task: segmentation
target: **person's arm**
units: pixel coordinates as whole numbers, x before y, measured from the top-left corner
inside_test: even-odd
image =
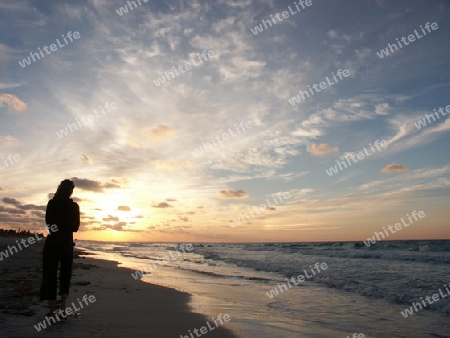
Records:
[[[74,203],[74,215],[73,232],[77,232],[79,228],[80,224],[80,211],[79,207],[77,203]]]
[[[51,200],[50,200],[47,205],[45,219],[46,224],[47,228],[52,224],[53,223],[51,223],[54,218],[53,212],[53,208],[52,205]]]

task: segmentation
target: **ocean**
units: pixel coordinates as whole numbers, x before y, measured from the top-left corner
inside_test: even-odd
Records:
[[[450,241],[437,240],[433,241],[384,241],[368,247],[361,242],[309,243],[198,244],[178,243],[110,243],[78,241],[76,245],[93,253],[99,258],[118,261],[121,266],[136,270],[130,277],[130,286],[142,276],[142,281],[169,287],[192,294],[191,306],[195,312],[203,313],[210,319],[220,314],[229,314],[232,320],[226,325],[240,337],[350,337],[360,335],[366,337],[450,337]],[[158,304],[148,304],[152,307]]]

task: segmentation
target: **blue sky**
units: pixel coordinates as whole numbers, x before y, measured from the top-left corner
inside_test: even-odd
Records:
[[[61,180],[73,177],[77,187],[74,194],[83,212],[82,229],[77,238],[115,240],[198,241],[293,241],[362,240],[415,210],[423,210],[427,217],[392,236],[388,239],[449,238],[448,228],[450,167],[448,147],[450,124],[447,115],[418,129],[415,124],[436,108],[449,106],[450,4],[445,1],[318,1],[255,35],[250,30],[276,14],[294,8],[294,1],[174,1],[143,2],[131,11],[116,13],[127,1],[19,1],[1,3],[0,77],[0,158],[18,154],[21,158],[0,171],[0,226],[36,230],[44,228],[45,205]],[[385,140],[388,146],[329,177],[325,170],[378,140]],[[351,75],[293,106],[287,100],[317,83],[339,70],[348,70]],[[436,22],[439,28],[381,59],[376,53],[428,23]],[[197,157],[192,153],[204,143],[242,122],[251,121],[252,127]],[[229,222],[279,192],[289,192],[289,198],[232,228]],[[158,86],[154,83],[168,71],[198,57],[204,51],[214,51],[214,56]],[[67,36],[77,31],[81,36],[24,67],[18,62]],[[97,117],[61,138],[57,133],[97,110]],[[101,107],[115,103],[117,108],[99,114]]]

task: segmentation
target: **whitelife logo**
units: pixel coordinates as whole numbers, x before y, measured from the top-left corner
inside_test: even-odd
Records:
[[[411,223],[406,223],[402,216],[401,221],[403,225],[400,223],[396,223],[394,226],[390,225],[388,227],[389,231],[393,234],[403,229],[403,226],[407,227],[412,224],[413,224],[413,222],[409,214],[406,215]],[[369,247],[372,245],[376,244],[375,235],[378,241],[382,240],[381,239],[385,240],[385,235],[381,232],[374,232],[374,236],[373,236],[365,241],[363,241],[366,246]],[[417,216],[421,219],[425,217],[426,216],[424,212],[424,211],[415,212],[417,211],[415,209],[411,214],[411,215],[417,223],[418,220]],[[386,237],[389,237],[389,233],[383,225],[384,232],[386,235]]]
[[[136,1],[127,1],[127,4],[123,7],[121,7],[115,11],[121,16],[126,13],[128,13],[128,6],[130,10],[131,11],[139,6],[137,5],[136,3]],[[142,6],[141,0],[138,0],[137,0],[140,6]],[[142,0],[145,4],[146,3],[150,0]],[[136,6],[133,9],[132,5]]]
[[[42,53],[44,52],[38,46],[38,50],[39,54],[37,53],[29,52],[30,56],[23,60],[18,62],[22,68],[25,68],[26,66],[31,64],[31,60],[34,62],[42,58],[46,55]],[[58,37],[56,40],[58,46],[55,44],[52,44],[49,46],[44,45],[43,49],[46,53],[48,55],[52,52],[58,50],[58,47],[61,48],[69,44],[69,43],[64,35],[62,35],[63,39],[66,44],[61,44]],[[81,35],[77,30],[73,34],[70,30],[67,34],[67,37],[71,42],[75,41],[72,39],[79,39]],[[41,56],[38,55],[40,54]]]
[[[73,301],[71,304],[72,306],[71,308],[70,306],[65,309],[61,309],[56,313],[51,316],[46,316],[44,321],[40,322],[36,325],[33,327],[39,332],[44,329],[47,329],[47,323],[49,328],[51,324],[55,324],[61,320],[60,316],[65,319],[72,314],[84,308],[82,303],[79,298],[77,298],[80,308],[77,308]],[[96,300],[95,295],[83,295],[82,300],[85,304],[87,306],[95,302]]]
[[[229,221],[230,227],[235,228],[236,226],[241,224],[241,220],[244,223],[246,219],[249,220],[255,216],[249,206],[248,209],[251,215],[250,217],[247,213],[240,213],[240,215],[238,218]],[[257,207],[253,206],[253,211],[255,211],[255,214],[260,215],[265,210],[274,210],[275,206],[271,205],[269,199],[266,199],[267,205],[262,203],[259,207],[259,213]],[[276,194],[281,203],[282,202],[284,197],[285,201],[291,197],[289,193],[290,192],[282,192],[284,193],[279,192],[281,193]],[[275,205],[279,205],[276,199],[272,196],[273,202],[274,200]]]
[[[230,140],[230,135],[232,139],[241,133],[240,129],[242,129],[242,133],[246,131],[246,128],[249,129],[252,127],[252,123],[249,121],[243,122],[245,121],[241,121],[239,127],[236,126],[236,124],[234,125],[236,130],[237,134],[234,134],[230,127],[229,130],[228,128],[229,133],[225,133],[221,136],[217,135],[215,138],[219,144],[222,144],[227,141]],[[191,151],[192,154],[196,157],[197,157],[204,154],[208,149],[213,149],[213,146],[208,142],[203,142],[201,147],[197,148],[193,151]],[[217,145],[214,140],[211,136],[211,140],[215,148]]]
[[[306,8],[305,5],[308,7],[312,5],[312,0],[308,0],[304,1],[303,0],[299,0],[297,5],[297,2],[293,2],[298,12],[292,10],[291,6],[288,6],[289,11],[290,12],[286,11],[281,12],[282,19],[279,12],[274,15],[277,19],[279,23],[280,22],[284,19],[288,19],[290,15],[294,15],[300,12],[301,10],[299,6],[301,6],[303,10],[304,9]],[[267,23],[270,27],[272,27],[272,23],[273,21],[273,24],[277,24],[276,20],[273,17],[273,15],[269,15],[272,21],[269,20],[261,20],[262,23],[255,27],[250,29],[253,34],[256,35],[259,33],[262,33],[264,29],[268,29]],[[264,24],[264,28],[263,27]]]
[[[296,277],[291,277],[290,279],[286,278],[286,283],[278,283],[278,286],[265,294],[271,299],[277,296],[281,293],[283,293],[283,286],[285,290],[286,291],[292,288],[291,281],[296,287],[299,283],[303,283],[304,281],[309,279],[316,275],[316,273],[314,269],[319,273],[324,270],[328,269],[328,267],[327,263],[322,263],[316,262],[314,266],[314,267],[309,266],[312,274],[310,276],[306,270],[303,271],[304,275],[301,274]],[[278,291],[279,289],[280,293]]]
[[[437,109],[433,109],[434,113],[434,116],[433,114],[427,115],[429,114],[425,114],[425,117],[421,120],[417,121],[419,122],[414,123],[415,127],[419,130],[423,127],[427,127],[427,122],[432,124],[431,117],[435,123],[437,119],[441,119],[440,118],[439,112],[443,117],[447,115],[447,113],[450,113],[450,105],[445,106],[445,113],[443,107],[439,107],[438,111],[435,110]]]
[[[393,53],[403,47],[401,43],[397,37],[396,39],[397,43],[399,47],[398,48],[396,44],[388,44],[386,48],[381,50],[376,54],[380,57],[378,58],[384,58],[382,57],[387,56],[390,54],[389,49],[391,53]],[[421,24],[420,27],[424,35],[420,35],[415,29],[414,32],[416,34],[410,34],[407,38],[409,42],[406,41],[406,37],[402,36],[401,40],[405,46],[409,45],[409,43],[413,42],[417,39],[419,39],[423,37],[427,34]],[[432,30],[436,30],[439,28],[437,23],[435,22],[434,21],[431,25],[428,21],[425,25],[425,29],[427,29],[428,33],[431,33],[430,26]],[[395,50],[393,50],[393,47],[395,47]]]
[[[189,331],[188,329],[189,335],[180,335],[180,338],[192,338],[199,337],[213,330],[227,322],[231,321],[231,317],[227,314],[221,315],[223,314],[219,314],[216,320],[213,316],[212,318],[213,322],[214,322],[215,326],[211,326],[209,321],[206,322],[207,327],[203,326],[199,329],[196,328],[192,330],[195,334],[195,337],[193,334],[190,329]],[[199,335],[198,331],[202,332]],[[220,323],[219,325],[217,322],[218,320]],[[223,316],[223,321],[222,319]]]
[[[444,294],[441,289],[438,289],[439,293],[440,294],[436,293],[431,296],[431,297],[427,295],[425,298],[428,303],[427,305],[424,299],[423,301],[423,297],[420,297],[420,301],[422,302],[423,306],[423,308],[419,301],[418,303],[413,302],[411,307],[408,308],[403,311],[401,311],[402,316],[405,318],[414,314],[414,311],[417,312],[425,307],[434,303],[450,295],[450,291],[449,286],[445,285],[444,285],[446,292],[447,290],[447,294]]]
[[[94,110],[95,115],[95,118],[92,114],[88,115],[87,120],[89,122],[86,122],[85,117],[81,117],[81,119],[85,125],[94,121],[96,116],[97,119],[107,114],[103,108],[106,108],[109,112],[118,108],[117,104],[115,102],[109,103],[111,102],[107,102],[106,104],[105,102],[105,107],[100,106],[102,115],[98,115],[97,110]],[[56,132],[57,135],[60,139],[64,137],[69,135],[69,128],[71,133],[75,131],[82,127],[81,123],[77,117],[76,121],[76,125],[74,122],[73,124],[69,123],[68,123],[66,128],[62,129],[58,132]]]
[[[334,174],[337,174],[341,169],[341,171],[345,168],[347,168],[347,164],[344,161],[340,162],[336,160],[337,165],[335,165],[335,166],[325,170],[328,175],[331,176]],[[373,152],[371,153],[367,151],[366,147],[362,148],[364,149],[360,151],[356,154],[356,157],[360,160],[364,159],[366,156],[370,156],[375,153],[375,150],[371,143],[368,144],[371,148]],[[374,146],[379,150],[377,151],[381,151],[380,146],[384,148],[389,144],[386,140],[381,140],[383,141],[376,140],[374,144]],[[357,163],[358,161],[353,154],[346,158],[346,159],[349,166],[351,166],[350,158],[352,159],[354,163]],[[339,166],[339,171],[338,169]]]
[[[175,75],[173,72],[169,71],[165,71],[163,76],[158,78],[156,78],[158,79],[153,81],[156,86],[160,87],[161,85],[166,83],[166,78],[168,82],[178,76],[179,76],[187,71],[192,69],[192,67],[191,63],[187,62],[185,62],[184,67],[186,69],[183,69],[183,65],[179,65],[176,69],[175,66],[172,67],[175,73]],[[208,51],[204,50],[201,54],[197,53],[197,58],[199,62],[198,64],[195,63],[195,59],[193,58],[190,60],[195,67],[196,67],[204,63],[202,60],[202,58],[205,62],[209,60],[207,59],[215,56],[215,52],[212,50]],[[179,69],[180,73],[176,70]]]
[[[330,80],[327,75],[326,80],[328,82],[323,81],[318,84],[314,83],[312,86],[308,85],[309,92],[307,91],[303,91],[299,90],[299,94],[289,99],[288,98],[289,103],[293,106],[301,102],[301,100],[300,95],[303,99],[303,101],[310,97],[310,92],[312,97],[314,94],[313,88],[317,94],[319,92],[322,90],[328,88],[327,83],[330,87],[331,86],[340,81],[335,77],[337,76],[342,80],[347,77],[350,76],[350,72],[346,69],[343,70],[343,72],[340,68],[336,73],[338,74],[335,75],[332,71],[332,76],[335,81],[335,82],[330,81]]]
[[[6,157],[2,157],[5,166],[4,168],[1,164],[0,167],[0,171],[19,161],[21,160],[20,155],[16,154],[15,155],[11,154],[9,154],[7,158],[8,159],[10,163],[9,164],[5,158]]]
[[[25,248],[27,248],[33,244],[34,244],[43,239],[45,237],[39,237],[38,233],[35,233],[34,236],[36,238],[30,237],[26,240],[27,239],[21,239],[19,244],[19,240],[16,240],[17,247],[16,245],[8,245],[7,249],[4,251],[0,251],[0,261],[12,256],[13,254],[23,250]],[[54,233],[58,231],[58,226],[55,224],[51,225],[47,225],[47,228],[49,232],[49,234]]]

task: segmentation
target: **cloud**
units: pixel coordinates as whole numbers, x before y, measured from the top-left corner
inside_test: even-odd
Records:
[[[154,139],[165,138],[172,135],[176,133],[173,129],[164,124],[161,124],[154,127],[150,128],[149,133],[150,133],[150,137]]]
[[[23,204],[20,201],[14,198],[5,197],[4,199],[3,197],[3,201],[5,204],[9,204],[17,206]]]
[[[13,88],[19,87],[22,86],[22,83],[10,83],[0,82],[0,90],[8,89]]]
[[[221,198],[245,198],[249,197],[249,194],[242,190],[234,190],[228,189],[230,190],[221,190],[218,192],[218,196]]]
[[[0,94],[0,106],[7,105],[9,110],[20,112],[24,111],[27,107],[26,103],[25,103],[15,96],[16,95],[10,94]]]
[[[380,103],[382,104],[378,104],[375,106],[375,110],[376,114],[381,115],[388,115],[389,105],[388,103]]]
[[[327,35],[331,38],[336,38],[338,35],[336,31],[334,30],[329,30],[327,33]]]
[[[355,53],[360,62],[363,62],[365,58],[367,58],[371,56],[371,54],[372,50],[368,48],[364,48],[362,49],[355,49]]]
[[[0,142],[4,142],[9,145],[12,145],[18,142],[18,139],[13,137],[9,135],[5,135],[7,136],[0,136]]]
[[[307,195],[313,193],[315,190],[311,188],[303,188],[301,189],[293,189],[289,191],[291,197],[295,198],[299,198],[305,195]]]
[[[129,133],[128,139],[129,145],[135,148],[145,148],[151,145],[152,142],[162,140],[176,134],[176,131],[165,124],[161,124],[151,127],[127,128]]]
[[[92,164],[92,160],[91,159],[88,155],[82,154],[80,157],[81,160],[83,164],[88,164],[86,165]]]
[[[16,207],[16,209],[1,207],[0,211],[6,211],[10,213],[17,214],[25,214],[25,211],[29,210],[36,211],[44,211],[46,210],[46,206],[40,206],[32,204],[24,204],[20,201],[14,198],[13,198],[6,197],[1,200],[6,204],[12,205]]]
[[[11,214],[16,214],[25,215],[26,213],[25,211],[17,209],[9,208],[1,206],[0,207],[0,212],[5,212]]]
[[[171,205],[166,202],[161,202],[159,203],[154,205],[151,207],[158,208],[168,208],[172,207]]]
[[[36,216],[41,218],[45,218],[45,212],[37,210],[34,210],[30,213]]]
[[[110,225],[106,224],[102,225],[102,227],[111,229],[117,231],[123,231],[128,230],[123,228],[126,227],[127,223],[125,222],[117,222],[116,224]]]
[[[32,204],[28,204],[24,205],[20,205],[16,207],[22,210],[39,210],[44,211],[46,210],[46,206],[39,206]]]
[[[192,165],[192,161],[183,161],[179,162],[170,160],[156,160],[153,162],[156,168],[171,171],[178,171],[186,169],[189,169]]]
[[[278,174],[278,175],[273,177],[273,179],[280,179],[287,182],[294,180],[294,179],[302,177],[310,173],[308,172],[310,171],[302,171],[304,172],[292,173]]]
[[[323,135],[323,133],[320,129],[314,128],[308,129],[302,128],[298,128],[298,129],[292,132],[291,133],[292,136],[296,136],[305,137],[315,138]]]
[[[103,221],[108,222],[115,221],[113,222],[118,222],[120,220],[119,217],[114,216],[110,215],[107,216],[109,217],[103,218],[102,219]]]
[[[117,210],[119,211],[130,212],[131,210],[132,209],[128,206],[118,206]]]
[[[268,206],[264,209],[267,210],[276,210],[276,208],[274,207],[270,207]]]
[[[0,191],[5,191],[6,189],[1,186],[0,187]]]
[[[358,121],[370,119],[374,119],[378,116],[374,110],[375,106],[379,105],[382,100],[386,100],[386,97],[374,94],[361,94],[337,100],[332,106],[333,107],[326,108],[313,114],[313,115],[322,117],[326,122],[331,123],[334,121],[348,122],[353,121]],[[389,106],[385,103],[381,103],[380,107],[378,108],[380,113],[386,113]],[[388,98],[396,102],[402,102],[403,97],[390,95]]]
[[[394,163],[388,165],[381,170],[382,173],[397,172],[408,172],[409,170],[409,169],[402,165]]]
[[[307,148],[307,151],[313,155],[318,156],[325,155],[334,152],[338,152],[340,148],[336,147],[332,148],[330,145],[326,144],[313,144]]]
[[[99,181],[95,181],[87,179],[72,177],[71,179],[75,184],[76,187],[82,190],[90,191],[95,192],[103,192],[105,188],[106,189],[120,188],[120,185],[117,184],[117,181],[113,180],[110,182],[103,183]]]
[[[114,225],[114,230],[119,231],[125,230],[122,228],[124,227],[128,224],[125,222],[119,222]]]
[[[96,227],[90,228],[89,227],[89,231],[103,231],[107,229],[107,227],[103,225],[101,225]]]
[[[171,202],[177,202],[177,199],[172,198],[168,198],[167,200],[166,198],[166,201]]]
[[[409,175],[394,175],[387,178],[366,183],[359,186],[358,190],[366,190],[364,191],[373,190],[371,191],[377,190],[378,191],[383,190],[388,191],[392,191],[393,187],[397,186],[412,185],[411,183],[415,182],[419,185],[426,186],[422,185],[431,178],[438,179],[446,175],[446,173],[450,172],[450,163],[444,166],[439,168],[425,168],[413,170]]]
[[[225,3],[229,6],[234,7],[238,7],[243,8],[247,7],[252,4],[252,1],[250,0],[229,0]]]

